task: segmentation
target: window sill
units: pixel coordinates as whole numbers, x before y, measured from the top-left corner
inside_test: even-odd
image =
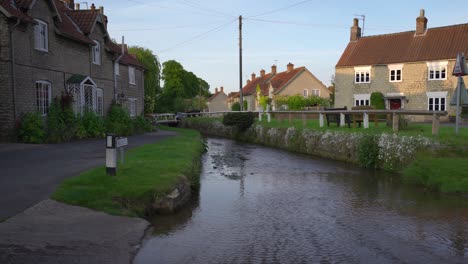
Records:
[[[34,50],[35,50],[42,53],[48,53],[48,49],[46,50],[47,49],[42,49],[34,48]]]

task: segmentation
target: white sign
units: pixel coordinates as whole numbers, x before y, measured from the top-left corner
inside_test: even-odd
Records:
[[[122,147],[128,145],[128,139],[126,138],[117,138],[116,142],[116,146],[117,148]]]

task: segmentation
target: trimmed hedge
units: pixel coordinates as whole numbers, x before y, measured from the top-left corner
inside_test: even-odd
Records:
[[[255,120],[255,114],[252,112],[237,112],[233,113],[227,113],[223,118],[223,124],[227,126],[234,126],[238,127],[240,131],[243,131],[250,127],[254,122]]]

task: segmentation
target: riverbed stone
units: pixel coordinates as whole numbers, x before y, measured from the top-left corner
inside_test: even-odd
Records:
[[[68,205],[47,199],[41,202],[19,214],[0,223],[0,263],[33,263],[37,264],[44,263],[131,263],[143,237],[150,224],[144,219],[119,216],[115,216],[81,207]]]

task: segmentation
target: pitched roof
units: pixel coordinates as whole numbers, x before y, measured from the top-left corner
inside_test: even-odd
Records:
[[[119,62],[122,64],[127,65],[134,66],[142,69],[146,69],[144,65],[136,58],[136,55],[132,54],[128,54],[126,51],[122,57]]]
[[[12,17],[20,19],[27,22],[34,23],[34,19],[21,10],[22,7],[24,10],[24,6],[26,3],[26,1],[16,2],[18,1],[4,0],[0,0],[0,11],[1,11],[8,17]]]
[[[271,73],[267,73],[269,74],[265,74],[262,78],[262,76],[257,77],[246,84],[242,89],[243,96],[244,95],[248,95],[253,94],[257,91],[256,90],[257,85],[260,85],[260,89],[263,90],[265,87],[268,80],[273,76],[275,76]]]
[[[428,29],[424,35],[415,35],[415,31],[410,31],[398,33],[372,36],[362,37],[355,41],[348,44],[336,66],[337,67],[385,64],[409,62],[426,61],[454,59],[459,52],[468,53],[468,24],[455,25]]]
[[[207,101],[210,102],[214,99],[219,95],[222,94],[227,95],[222,91],[217,91],[219,92],[215,92],[211,97],[209,97]]]
[[[58,30],[58,33],[62,35],[81,42],[88,44],[95,45],[95,43],[87,36],[83,34],[83,33],[71,16],[69,14],[70,9],[62,2],[57,0],[54,0],[57,8],[58,12],[62,14],[62,21],[55,20],[55,25]]]
[[[68,10],[67,9],[66,14],[70,16],[83,33],[87,35],[90,34],[96,22],[97,18],[101,11],[97,10]]]
[[[250,95],[255,93],[257,85],[259,84],[262,95],[269,95],[269,84],[271,84],[274,90],[273,92],[276,93],[281,90],[293,79],[300,73],[306,69],[304,66],[293,69],[290,72],[286,71],[275,74],[269,73],[262,77],[258,77],[246,84],[242,89],[243,95]]]

